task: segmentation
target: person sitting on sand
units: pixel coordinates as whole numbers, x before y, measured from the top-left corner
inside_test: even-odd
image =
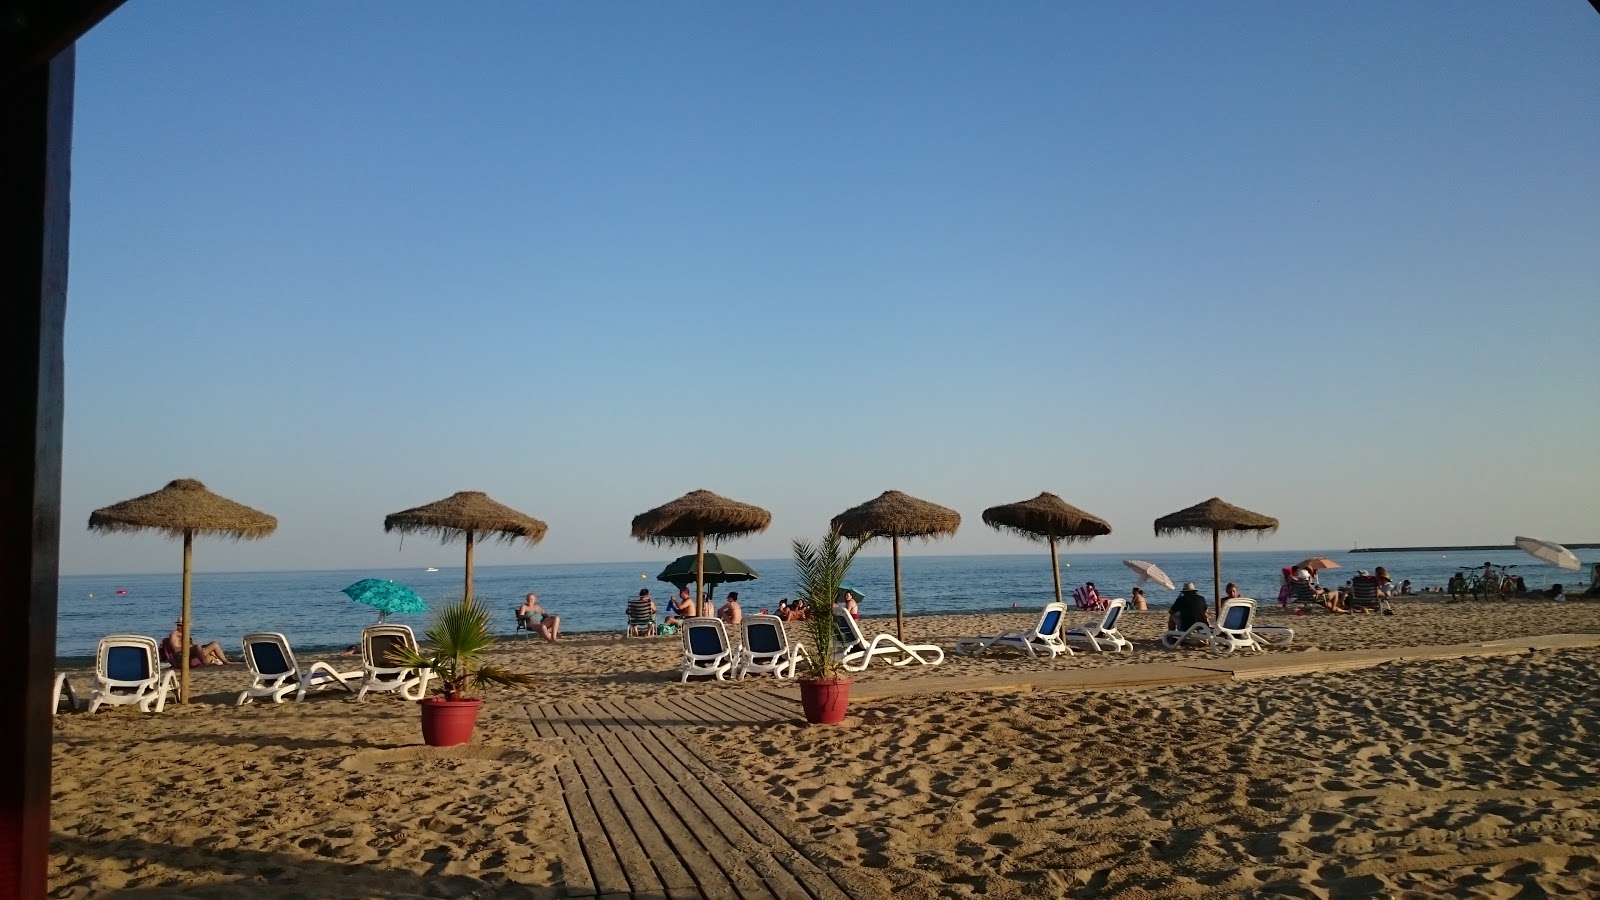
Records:
[[[851,590],[844,590],[841,604],[851,617],[856,620],[860,619],[859,609],[856,596]]]
[[[682,620],[695,616],[695,606],[689,591],[686,587],[680,590],[676,598],[671,602],[665,624],[673,626],[681,626]]]
[[[525,596],[525,602],[517,611],[518,620],[527,623],[530,630],[537,630],[546,642],[557,642],[559,638],[560,617],[548,612],[539,605],[536,594],[530,593]],[[537,624],[533,624],[533,618],[536,614],[539,618]]]
[[[214,666],[222,666],[230,664],[219,642],[214,641],[203,645],[197,643],[190,645],[190,668],[209,665]],[[162,658],[170,665],[176,666],[180,658],[179,653],[183,643],[182,631],[183,623],[181,619],[175,622],[175,630],[161,643]]]
[[[1564,588],[1562,584],[1556,583],[1549,589],[1541,594],[1546,598],[1557,601],[1565,601],[1566,599],[1564,592]]]
[[[734,591],[728,593],[723,605],[716,610],[716,616],[729,626],[738,626],[742,620],[742,609],[738,599],[738,592]]]
[[[1224,601],[1232,599],[1241,599],[1242,595],[1236,583],[1231,582],[1226,584],[1222,598]]]
[[[1408,596],[1412,594],[1412,583],[1409,579],[1405,579],[1400,583],[1399,590],[1399,594],[1402,596]],[[1520,583],[1520,578],[1518,580]]]
[[[787,621],[790,613],[790,605],[787,597],[781,598],[776,610],[776,614],[782,621]]]
[[[1143,611],[1148,609],[1147,600],[1141,586],[1134,586],[1132,593],[1131,605],[1134,610]]]
[[[1194,582],[1187,582],[1169,610],[1168,631],[1185,631],[1196,624],[1209,622],[1210,605],[1197,589]]]

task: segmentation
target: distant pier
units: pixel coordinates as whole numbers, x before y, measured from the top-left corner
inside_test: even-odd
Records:
[[[1467,546],[1432,546],[1410,547],[1360,547],[1352,549],[1349,553],[1390,553],[1413,552],[1486,551],[1519,550],[1515,545],[1469,545]],[[1600,542],[1557,542],[1570,550],[1591,549],[1600,549]]]

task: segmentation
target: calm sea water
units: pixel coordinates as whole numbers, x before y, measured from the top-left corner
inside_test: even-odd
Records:
[[[193,578],[194,634],[203,641],[218,640],[232,652],[248,630],[283,631],[297,649],[322,650],[350,645],[376,617],[372,610],[348,600],[339,590],[364,577],[388,578],[408,584],[432,604],[460,595],[463,572],[458,565],[430,573],[414,569],[247,573],[197,573]],[[537,592],[544,607],[562,616],[565,632],[621,630],[625,601],[649,586],[662,608],[673,587],[653,580],[668,560],[652,562],[479,567],[475,572],[475,597],[496,609],[495,623],[502,634],[514,633],[514,609],[528,591]],[[1054,598],[1047,552],[996,556],[918,556],[902,558],[903,591],[908,615],[1040,607]],[[92,656],[98,638],[111,632],[166,636],[180,609],[180,575],[176,572],[159,575],[61,577],[57,651],[65,663]],[[1267,600],[1276,598],[1280,567],[1313,555],[1329,556],[1345,567],[1322,575],[1325,584],[1340,583],[1358,570],[1385,566],[1396,581],[1409,578],[1416,586],[1443,585],[1460,565],[1515,564],[1531,587],[1581,583],[1584,573],[1564,572],[1518,552],[1351,554],[1334,551],[1231,551],[1224,547],[1222,579],[1237,582],[1245,595]],[[1106,596],[1128,596],[1135,579],[1117,554],[1063,554],[1063,592],[1092,579]],[[793,590],[792,563],[784,560],[746,560],[762,577],[736,587],[747,613],[773,607]],[[895,602],[890,558],[858,558],[848,580],[864,593],[863,615],[892,615]],[[1211,580],[1210,553],[1151,553],[1140,557],[1160,565],[1177,584],[1193,579],[1209,597]],[[1146,584],[1152,606],[1169,602],[1174,592]],[[421,614],[392,618],[421,630],[429,616]],[[1586,568],[1597,559],[1597,551],[1579,551]]]

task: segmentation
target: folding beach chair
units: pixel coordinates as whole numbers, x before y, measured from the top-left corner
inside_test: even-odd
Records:
[[[991,637],[963,638],[958,640],[954,648],[957,653],[974,655],[996,646],[1019,650],[1030,657],[1036,657],[1041,653],[1046,653],[1052,659],[1061,654],[1072,656],[1073,652],[1060,635],[1061,623],[1067,608],[1061,603],[1051,603],[1044,606],[1037,624],[1029,631],[1010,631]]]
[[[717,680],[725,680],[738,659],[736,648],[731,648],[725,626],[721,619],[713,617],[692,617],[684,620],[681,629],[684,659],[680,667],[680,682],[687,682],[689,678],[698,676],[713,677]]]
[[[1133,645],[1118,629],[1118,622],[1127,604],[1126,599],[1118,598],[1109,601],[1106,610],[1098,622],[1081,624],[1069,627],[1062,632],[1064,642],[1086,644],[1098,651],[1109,650],[1115,652],[1132,651]]]
[[[944,659],[944,651],[936,645],[907,645],[888,633],[879,634],[869,642],[862,633],[856,620],[842,606],[835,606],[833,610],[836,648],[833,655],[846,671],[864,671],[875,658],[882,658],[892,666],[899,667],[914,663],[925,665],[939,665]]]
[[[87,711],[94,713],[102,705],[138,705],[141,712],[162,711],[169,694],[177,689],[176,673],[160,665],[158,643],[153,638],[137,635],[120,634],[103,637],[97,644],[96,667]]]
[[[401,666],[392,659],[391,653],[402,648],[417,649],[417,643],[410,626],[397,624],[377,624],[363,629],[360,642],[363,667],[357,699],[362,701],[368,693],[398,692],[405,700],[420,700],[426,696],[427,687],[433,676],[431,669],[417,669]]]
[[[735,677],[741,680],[749,673],[769,673],[780,679],[795,677],[799,662],[807,657],[803,647],[790,644],[782,620],[770,615],[751,615],[741,621],[741,651],[739,661],[736,665]]]
[[[266,697],[279,704],[288,693],[295,692],[295,700],[303,700],[307,693],[336,685],[350,692],[357,690],[353,685],[361,680],[364,673],[359,671],[341,673],[325,662],[315,662],[306,670],[300,670],[286,636],[277,632],[248,633],[242,637],[243,657],[253,680],[237,697],[235,706],[241,706],[256,697]]]
[[[1379,594],[1380,588],[1380,583],[1376,577],[1368,575],[1359,575],[1351,580],[1351,589],[1352,593],[1347,605],[1352,610],[1358,609],[1381,610],[1383,606],[1383,601]]]

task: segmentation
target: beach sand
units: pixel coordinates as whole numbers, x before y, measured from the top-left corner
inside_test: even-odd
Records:
[[[844,728],[701,726],[679,732],[728,780],[741,782],[791,813],[795,833],[821,856],[900,897],[1101,895],[1137,897],[1593,894],[1600,891],[1600,763],[1591,752],[1600,717],[1593,704],[1600,650],[1578,650],[1506,657],[1386,665],[1369,670],[1132,692],[951,693],[855,702]],[[553,771],[563,749],[534,737],[521,704],[543,698],[669,698],[675,693],[769,689],[773,682],[677,685],[678,641],[587,635],[550,645],[529,638],[504,641],[492,651],[497,660],[544,679],[538,688],[491,691],[473,745],[449,750],[422,749],[416,707],[391,696],[361,702],[327,691],[303,703],[230,705],[246,678],[240,666],[196,673],[197,703],[146,716],[126,707],[56,718],[51,896],[356,897],[560,896],[560,848],[572,840]],[[1423,646],[1555,633],[1600,632],[1600,604],[1531,602],[1481,605],[1400,600],[1397,616],[1262,613],[1261,620],[1298,629],[1293,650]],[[944,666],[863,672],[857,683],[915,680],[932,687],[965,676],[1204,659],[1211,653],[1155,650],[1165,614],[1149,612],[1124,619],[1137,652],[1046,660],[948,655]],[[1033,624],[1036,613],[908,618],[908,640],[935,642]],[[869,634],[894,622],[867,620]]]

